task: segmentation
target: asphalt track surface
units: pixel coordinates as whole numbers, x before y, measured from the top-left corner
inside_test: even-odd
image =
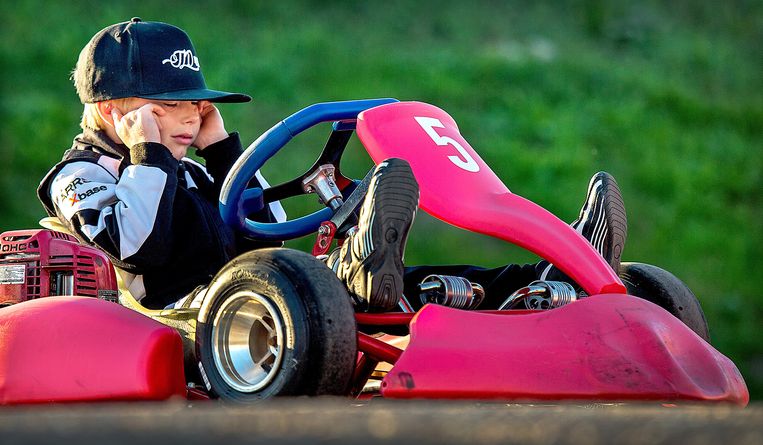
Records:
[[[363,402],[329,399],[294,399],[273,401],[252,407],[227,407],[214,402],[168,402],[145,404],[95,404],[13,407],[0,407],[0,444],[42,444],[181,444],[185,445],[282,444],[502,444],[723,444],[763,445],[763,405],[752,405],[744,409],[718,405],[673,407],[626,405],[511,405],[495,403],[427,402],[394,402],[383,400]]]

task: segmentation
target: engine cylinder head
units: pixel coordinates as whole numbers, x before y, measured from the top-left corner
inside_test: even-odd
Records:
[[[514,308],[520,301],[524,301],[526,309],[530,309],[543,310],[556,308],[575,301],[578,299],[577,293],[572,285],[568,283],[559,281],[534,281],[527,286],[516,291],[503,302],[499,308],[501,310]]]
[[[420,296],[422,304],[432,303],[462,309],[474,309],[481,303],[484,298],[484,289],[479,284],[471,282],[465,278],[461,277],[445,275],[429,275],[418,285],[421,291]]]
[[[526,309],[550,309],[562,306],[577,300],[577,295],[573,286],[568,283],[557,281],[547,281],[534,283],[543,283],[547,291],[544,295],[533,295],[525,300]]]

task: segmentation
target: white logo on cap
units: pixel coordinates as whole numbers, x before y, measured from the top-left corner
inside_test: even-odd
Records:
[[[175,50],[172,55],[168,58],[163,60],[162,64],[170,63],[172,67],[179,69],[188,68],[195,71],[199,71],[200,68],[198,58],[192,54],[192,50]]]

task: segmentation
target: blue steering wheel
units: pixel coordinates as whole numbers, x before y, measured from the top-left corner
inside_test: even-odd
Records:
[[[320,103],[309,106],[295,113],[275,125],[253,142],[234,164],[224,180],[219,200],[219,210],[223,220],[226,224],[254,239],[266,241],[281,241],[301,237],[316,231],[322,222],[330,219],[334,212],[328,207],[299,218],[276,223],[264,223],[251,220],[247,216],[263,209],[268,203],[262,188],[246,188],[249,181],[263,165],[295,136],[319,123],[336,120],[335,129],[353,130],[359,113],[367,109],[398,101],[391,98]]]

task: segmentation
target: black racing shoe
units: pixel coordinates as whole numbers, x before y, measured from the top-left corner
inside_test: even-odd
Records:
[[[398,303],[403,291],[403,257],[408,234],[418,206],[419,192],[418,184],[407,161],[395,158],[391,158],[381,163],[376,167],[366,196],[360,211],[358,229],[348,237],[342,247],[333,251],[327,260],[327,264],[345,284],[358,305],[362,308],[370,311],[387,310],[394,308]]]
[[[578,217],[571,225],[575,230],[583,235],[610,265],[614,271],[618,271],[624,246],[627,236],[627,218],[622,196],[616,181],[608,172],[598,172],[591,178],[585,202]],[[539,273],[539,280],[563,281],[572,282],[569,278],[560,271],[546,261],[541,261],[536,267]]]

